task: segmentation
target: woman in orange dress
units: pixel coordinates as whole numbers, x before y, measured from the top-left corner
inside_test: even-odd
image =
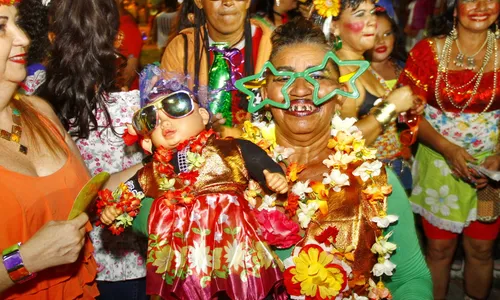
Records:
[[[0,179],[0,188],[2,192],[0,203],[4,214],[0,222],[0,246],[3,262],[0,267],[0,299],[93,299],[99,294],[94,281],[96,274],[96,265],[92,255],[92,246],[86,235],[89,225],[87,215],[83,213],[71,221],[66,221],[74,199],[89,177],[88,173],[72,140],[64,130],[50,106],[44,100],[34,97],[19,97],[15,94],[25,77],[26,49],[30,41],[16,23],[17,9],[15,5],[20,0],[0,0]]]

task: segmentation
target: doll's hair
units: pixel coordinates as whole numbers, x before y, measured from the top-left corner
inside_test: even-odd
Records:
[[[139,76],[139,84],[141,103],[140,101],[141,107],[143,107],[151,102],[152,100],[164,95],[179,91],[185,91],[193,95],[196,103],[201,107],[208,109],[208,95],[206,87],[200,87],[197,91],[193,91],[187,86],[186,82],[188,82],[189,77],[183,74],[172,72],[163,71],[157,64],[150,64],[145,67]]]

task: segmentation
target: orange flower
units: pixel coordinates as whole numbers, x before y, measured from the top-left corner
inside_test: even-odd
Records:
[[[294,162],[292,163],[291,163],[287,169],[287,178],[290,182],[294,182],[297,181],[298,177],[297,177],[299,173],[305,169],[305,165],[298,165],[298,163]]]
[[[288,198],[285,205],[285,211],[290,217],[295,215],[298,208],[299,196],[293,193],[288,193]]]
[[[373,202],[380,201],[384,201],[388,194],[389,195],[392,191],[392,186],[388,185],[381,186],[375,185],[371,185],[366,188],[366,189],[362,191],[366,196],[369,201],[375,201]]]
[[[365,286],[367,283],[367,281],[364,275],[359,271],[353,271],[352,274],[352,278],[353,279],[349,280],[348,284],[351,289],[357,286]]]
[[[330,139],[327,146],[331,149],[335,149],[337,151],[343,151],[347,153],[348,154],[351,152],[353,148],[352,144],[354,140],[354,136],[347,134],[343,132],[338,132],[338,134],[334,137]]]
[[[318,182],[315,181],[311,182],[311,187],[316,196],[321,200],[328,200],[329,191],[322,182],[316,181]]]

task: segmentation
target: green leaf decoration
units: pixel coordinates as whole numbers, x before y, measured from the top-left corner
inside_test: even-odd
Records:
[[[214,270],[214,275],[219,278],[226,279],[228,275],[227,272],[222,271],[218,270]]]
[[[196,234],[201,235],[200,229],[198,228],[192,228],[192,231]]]
[[[173,233],[174,237],[178,237],[179,238],[184,239],[184,234],[180,232],[175,232]]]
[[[169,275],[168,273],[164,273],[163,278],[166,283],[170,285],[174,283],[173,282],[174,277]]]

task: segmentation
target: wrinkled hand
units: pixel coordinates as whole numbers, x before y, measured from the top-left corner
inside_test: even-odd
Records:
[[[394,90],[387,96],[386,101],[395,105],[397,113],[405,112],[416,106],[416,104],[420,101],[416,95],[415,96],[413,92],[409,86],[404,86]]]
[[[266,183],[267,185],[271,190],[276,192],[282,194],[286,193],[288,190],[288,184],[285,176],[279,173],[270,173],[269,171],[265,170],[264,169],[264,174],[266,179]]]
[[[113,206],[106,206],[103,211],[100,218],[101,222],[106,225],[109,225],[114,222],[115,219],[123,213],[123,210],[117,208]]]
[[[89,219],[84,212],[71,221],[51,221],[47,223],[32,236],[26,243],[22,244],[20,251],[27,269],[31,272],[37,272],[52,267],[71,263],[75,262],[78,258],[85,241],[86,233],[86,225]]]
[[[465,149],[459,146],[450,143],[450,144],[443,153],[442,153],[448,163],[454,174],[456,176],[463,179],[465,181],[475,183],[473,176],[474,174],[471,173],[467,165],[467,162],[475,163],[476,159],[469,154]]]

